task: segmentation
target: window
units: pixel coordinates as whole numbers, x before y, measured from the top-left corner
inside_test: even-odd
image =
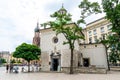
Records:
[[[97,34],[96,30],[97,29],[93,30],[93,34],[96,35]]]
[[[53,40],[52,38],[53,43],[57,43],[58,42],[58,38],[57,37],[53,37]]]
[[[98,42],[97,36],[94,36],[94,41],[95,43]]]
[[[112,24],[108,24],[110,25],[107,25],[107,30],[110,30],[112,28]]]
[[[89,36],[93,35],[92,34],[91,30],[90,32],[89,30]]]
[[[104,27],[101,27],[101,33],[105,32],[104,31]]]
[[[103,41],[104,39],[105,41],[105,34],[102,34],[101,36]]]
[[[89,38],[89,43],[92,43],[92,37]]]

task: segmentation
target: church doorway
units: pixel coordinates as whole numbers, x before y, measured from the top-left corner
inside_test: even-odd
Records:
[[[53,71],[57,71],[58,69],[59,62],[57,61],[60,61],[56,58],[54,59],[53,60],[53,65],[52,63],[53,67]]]
[[[89,58],[83,58],[83,66],[85,67],[89,67],[90,63],[89,62]]]
[[[51,56],[51,60],[50,69],[52,71],[60,71],[61,61],[61,54],[57,53],[53,53],[49,56]]]

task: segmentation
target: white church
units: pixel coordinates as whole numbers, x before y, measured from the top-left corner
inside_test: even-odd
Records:
[[[35,34],[37,34],[40,38],[41,57],[41,70],[44,71],[64,71],[70,68],[70,61],[71,56],[70,52],[69,45],[63,45],[63,41],[67,41],[66,40],[63,34],[60,34],[56,36],[56,32],[51,29],[53,28],[49,28],[39,29],[39,25],[37,25],[37,27],[35,29]],[[72,67],[77,68],[81,67],[88,68],[94,66],[96,68],[102,68],[107,70],[108,66],[107,65],[107,60],[104,46],[101,44],[85,44],[84,42],[84,45],[82,40],[80,41],[76,41],[75,44],[74,54],[73,61],[74,66]],[[67,26],[76,26],[77,28],[77,24],[76,24],[72,22],[73,23],[68,23]],[[63,5],[62,8],[58,11],[64,11],[68,12],[64,9]],[[79,34],[85,36],[81,31],[81,34]]]

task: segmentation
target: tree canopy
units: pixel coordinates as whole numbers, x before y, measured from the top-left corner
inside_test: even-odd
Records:
[[[39,59],[38,55],[40,55],[40,51],[41,52],[39,47],[37,47],[37,46],[25,43],[23,43],[17,47],[15,51],[14,53],[13,51],[13,57],[20,58],[22,58],[29,62],[29,61],[34,60],[35,60]]]
[[[106,18],[111,22],[112,28],[111,29],[114,34],[115,35],[112,35],[110,39],[108,39],[110,47],[110,51],[111,51],[109,55],[109,59],[111,63],[112,62],[114,64],[118,62],[116,61],[120,61],[120,47],[119,49],[120,43],[120,1],[118,0],[102,0],[103,11],[106,13]]]
[[[120,1],[118,0],[102,0],[103,11],[106,13],[106,17],[112,24],[112,32],[114,32],[119,35],[120,35]]]
[[[5,60],[7,59],[1,58],[0,58],[0,64],[8,62]]]
[[[30,71],[30,69],[29,64],[31,60],[38,60],[39,58],[39,56],[41,52],[40,48],[34,45],[29,44],[25,43],[21,43],[23,44],[19,45],[13,53],[13,57],[20,58],[22,58],[28,62],[28,71]]]

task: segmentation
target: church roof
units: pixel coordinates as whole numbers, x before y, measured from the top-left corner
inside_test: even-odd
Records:
[[[65,25],[72,25],[72,24],[76,26],[76,27],[80,27],[74,22],[70,22]],[[51,29],[52,31],[52,28],[51,27],[47,28],[39,29],[42,31]],[[81,30],[80,33],[81,34],[84,36],[83,32]]]
[[[37,27],[33,30],[36,32],[39,32],[39,29]]]
[[[62,3],[62,7],[58,10],[58,12],[63,14],[66,13],[67,13],[67,11],[64,7]]]
[[[34,30],[35,32],[39,32],[39,23],[37,21],[37,26]]]

